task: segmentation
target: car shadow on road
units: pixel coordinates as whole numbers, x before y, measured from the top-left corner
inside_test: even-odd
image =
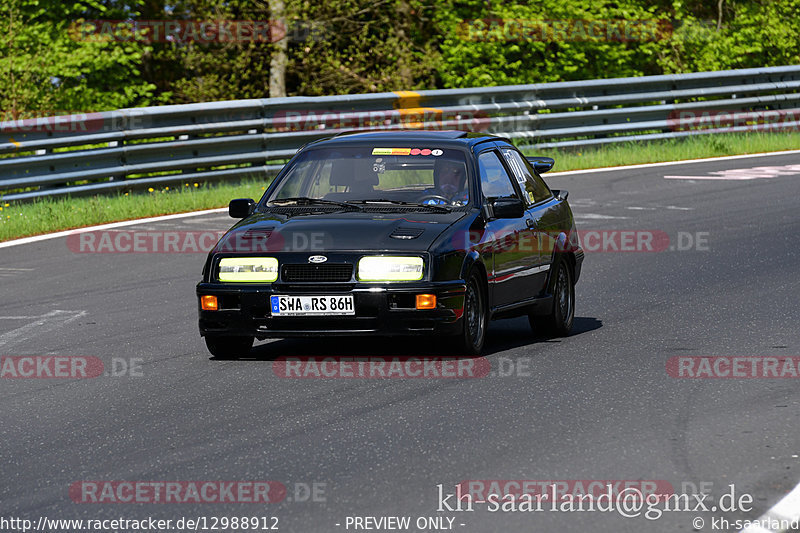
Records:
[[[534,345],[548,343],[560,343],[565,339],[548,337],[531,329],[527,317],[519,317],[519,318],[500,320],[491,323],[489,328],[486,342],[483,352],[484,356]],[[574,337],[603,327],[602,320],[594,317],[574,317],[573,327],[569,337]]]
[[[446,341],[437,338],[421,337],[318,337],[269,340],[255,345],[249,355],[240,359],[245,360],[266,361],[281,357],[368,357],[372,356],[391,357],[460,357],[449,350]],[[492,322],[487,333],[487,338],[482,355],[486,356],[496,353],[542,343],[560,343],[562,339],[545,337],[532,331],[525,317]],[[592,317],[575,317],[571,337],[579,335],[601,328],[602,320]]]
[[[368,357],[372,356],[391,357],[413,357],[442,356],[442,344],[426,337],[314,337],[308,338],[278,339],[256,344],[251,351],[251,357],[262,360],[269,360],[279,357]]]

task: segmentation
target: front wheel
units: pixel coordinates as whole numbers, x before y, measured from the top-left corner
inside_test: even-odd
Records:
[[[466,289],[461,332],[455,336],[455,347],[460,355],[479,355],[483,347],[485,339],[488,319],[486,302],[479,274],[473,272],[468,279]]]
[[[206,335],[205,340],[208,351],[216,358],[229,360],[248,355],[254,342],[254,337],[246,336],[228,336]]]
[[[553,305],[551,310],[547,315],[541,316],[529,315],[530,324],[534,331],[541,329],[544,335],[552,337],[561,337],[569,335],[572,328],[574,317],[575,298],[574,283],[572,273],[567,262],[562,260],[558,262],[553,297]]]

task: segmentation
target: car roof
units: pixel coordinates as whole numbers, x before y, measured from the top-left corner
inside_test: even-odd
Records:
[[[470,147],[476,144],[487,141],[510,141],[505,138],[481,132],[472,132],[456,130],[379,130],[375,131],[365,131],[345,132],[335,136],[309,143],[307,147],[319,147],[323,145],[360,145],[379,142],[381,143],[388,142],[407,143],[436,141],[451,144],[459,144]]]

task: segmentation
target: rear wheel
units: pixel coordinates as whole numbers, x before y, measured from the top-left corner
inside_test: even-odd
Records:
[[[488,320],[486,306],[486,302],[480,277],[474,271],[469,277],[467,281],[461,332],[455,336],[454,347],[458,354],[469,355],[479,355],[484,345]]]
[[[546,336],[555,337],[568,336],[573,326],[575,301],[574,283],[571,270],[567,262],[562,260],[558,262],[553,295],[553,305],[551,310],[547,315],[541,316],[529,315],[529,321],[534,331],[539,331]]]
[[[246,336],[228,336],[206,335],[205,340],[208,351],[217,359],[234,359],[248,355],[254,342],[254,337]]]

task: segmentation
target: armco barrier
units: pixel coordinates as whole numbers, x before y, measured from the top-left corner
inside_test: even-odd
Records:
[[[0,122],[0,193],[5,201],[69,194],[99,193],[188,182],[263,177],[275,173],[296,150],[309,141],[353,130],[396,129],[459,129],[485,131],[512,138],[526,148],[576,147],[756,129],[785,130],[798,128],[800,115],[800,66],[777,67],[657,76],[509,86],[315,97],[274,98],[154,107]],[[757,124],[766,114],[745,111],[780,110],[779,119]]]

